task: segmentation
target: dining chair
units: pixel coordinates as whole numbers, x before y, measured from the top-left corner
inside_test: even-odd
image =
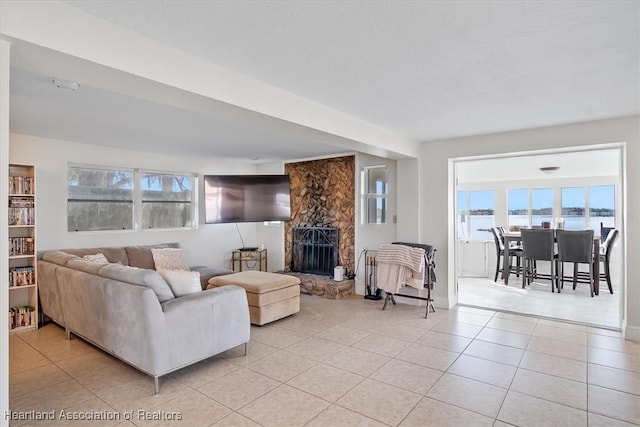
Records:
[[[605,242],[607,239],[609,234],[613,229],[614,231],[614,227],[605,227],[603,222],[600,222],[600,237],[602,242]]]
[[[588,230],[572,231],[566,230],[557,230],[556,235],[558,250],[559,275],[560,279],[560,289],[563,289],[564,279],[564,263],[573,263],[573,288],[575,291],[577,283],[588,283],[591,297],[594,297],[594,280],[593,276],[594,264],[593,244],[594,238],[594,230]],[[589,269],[588,275],[578,275],[579,264],[587,264]]]
[[[557,269],[555,248],[554,241],[554,229],[521,229],[521,235],[523,254],[523,271],[522,288],[524,289],[525,285],[529,285],[533,279],[541,278],[550,280],[552,293],[554,291],[554,283],[559,293],[560,291],[557,279]],[[537,261],[549,261],[550,265],[550,273],[546,274],[540,273],[537,268]]]
[[[498,274],[503,272],[502,266],[504,261],[500,258],[505,256],[505,249],[503,233],[500,227],[492,227],[491,229],[494,239],[496,250],[496,267],[494,279],[494,282],[497,282]],[[516,266],[514,266],[512,262],[511,272],[515,272],[518,277],[521,269],[522,248],[518,247],[510,247],[507,252],[507,256],[516,257]]]
[[[619,235],[619,230],[615,229],[615,228],[608,232],[608,235],[602,246],[603,246],[603,252],[599,254],[599,262],[602,262],[604,267],[600,274],[599,278],[606,280],[610,293],[613,294],[610,271],[610,262],[612,249]]]

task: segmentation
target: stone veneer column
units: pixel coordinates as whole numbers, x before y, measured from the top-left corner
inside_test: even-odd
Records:
[[[297,226],[316,227],[335,227],[339,229],[339,261],[351,274],[355,269],[355,156],[341,157],[285,164],[285,172],[290,176],[291,186],[291,197],[292,219],[285,224],[285,268],[288,269],[291,263],[292,228]]]

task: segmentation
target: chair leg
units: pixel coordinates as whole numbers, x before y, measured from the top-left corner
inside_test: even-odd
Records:
[[[500,261],[500,256],[498,253],[497,260],[496,269],[495,273],[494,282],[497,282],[498,275],[499,271]]]
[[[577,263],[574,263],[573,270],[573,290],[575,290],[576,289],[578,273],[579,267]]]
[[[611,281],[610,270],[610,266],[608,261],[606,261],[604,266],[605,272],[605,276],[610,293],[613,294],[613,291]]]
[[[593,286],[595,283],[595,281],[593,279],[593,264],[591,263],[589,263],[589,290],[591,293],[591,298],[593,298]]]

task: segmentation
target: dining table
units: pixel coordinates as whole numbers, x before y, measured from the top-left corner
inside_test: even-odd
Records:
[[[504,284],[508,285],[511,268],[511,250],[514,250],[512,243],[516,243],[517,244],[521,242],[521,233],[518,231],[509,231],[503,233],[505,253],[503,257],[503,276]],[[601,241],[600,236],[594,236],[593,243],[594,262],[593,269],[593,290],[595,295],[599,295],[599,276],[600,278],[599,270],[600,263],[599,258]]]

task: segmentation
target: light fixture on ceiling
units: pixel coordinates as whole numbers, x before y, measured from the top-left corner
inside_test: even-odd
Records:
[[[67,89],[72,91],[76,91],[80,86],[78,82],[67,80],[57,78],[53,78],[51,81],[53,85],[54,85],[59,88],[63,89]]]
[[[561,167],[558,166],[549,166],[545,167],[541,167],[538,169],[544,173],[550,174],[555,172],[556,171]]]

